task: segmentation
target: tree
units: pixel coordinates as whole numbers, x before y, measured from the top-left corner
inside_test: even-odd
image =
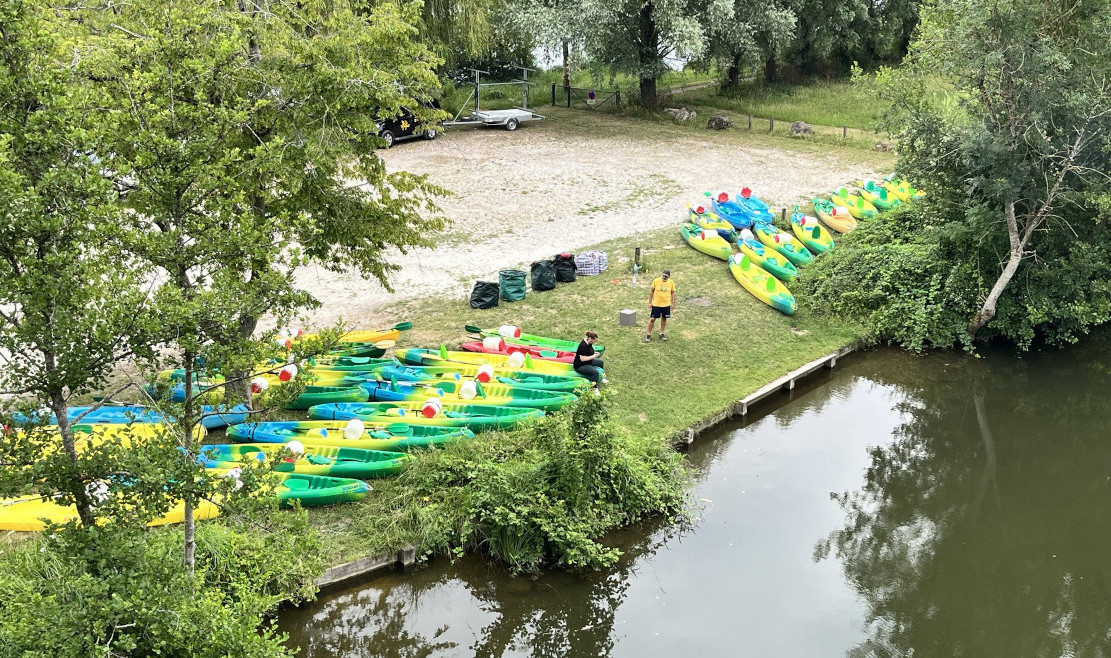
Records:
[[[432,97],[436,58],[416,41],[417,8],[386,3],[363,15],[347,4],[319,1],[290,5],[255,2],[231,6],[219,1],[197,0],[164,5],[129,5],[108,15],[88,9],[82,18],[97,28],[87,38],[83,69],[98,91],[114,135],[104,164],[113,174],[132,229],[127,247],[163,281],[156,296],[167,343],[175,346],[187,396],[180,418],[185,462],[195,459],[198,446],[191,429],[199,419],[194,381],[217,370],[228,376],[230,399],[250,397],[245,385],[254,366],[274,354],[267,337],[254,335],[260,318],[269,312],[281,320],[316,301],[293,283],[293,269],[310,261],[335,270],[350,266],[389,285],[387,251],[431,244],[432,232],[444,226],[429,199],[439,190],[411,173],[387,171],[374,152],[379,143],[374,115],[387,116]],[[186,492],[185,562],[192,565],[192,508],[200,501],[197,492]]]
[[[21,468],[4,469],[3,488],[11,493],[32,491],[76,505],[83,526],[92,527],[98,518],[86,486],[120,469],[119,454],[102,445],[96,457],[81,456],[66,411],[70,399],[106,387],[113,368],[132,357],[150,354],[151,317],[147,290],[141,285],[145,271],[122,251],[122,211],[112,203],[110,183],[102,177],[97,152],[102,144],[88,109],[87,90],[77,83],[74,72],[62,66],[61,37],[66,25],[54,21],[37,2],[12,2],[0,7],[0,142],[0,337],[5,366],[0,369],[0,385],[7,396],[4,409],[46,407],[57,416],[57,431],[10,433],[3,438],[4,463]]]
[[[656,81],[668,69],[667,60],[676,58],[695,60],[704,54],[708,24],[720,25],[732,19],[732,3],[727,0],[622,0],[618,2],[607,2],[600,0],[577,0],[518,6],[515,10],[517,19],[542,46],[557,47],[567,38],[581,44],[590,61],[610,67],[613,71],[633,74],[638,80],[641,104],[652,109],[657,106]]]
[[[977,341],[1001,336],[1026,349],[1037,339],[1064,345],[1106,320],[1111,310],[1111,238],[1106,229],[1111,183],[1105,173],[1111,165],[1111,51],[1104,36],[1110,20],[1107,0],[1086,0],[1068,8],[1021,0],[992,5],[943,0],[924,7],[919,37],[902,69],[879,71],[876,89],[890,105],[882,126],[899,137],[899,172],[928,189],[926,201],[864,229],[804,279],[802,286],[828,290],[831,276],[849,284],[821,304],[868,320],[878,336],[916,348],[960,344],[971,350]],[[868,243],[873,246],[865,261],[851,262],[851,254]],[[868,272],[861,268],[866,261],[877,265]],[[909,258],[888,257],[899,250]]]
[[[708,63],[716,64],[726,71],[727,84],[731,89],[739,86],[741,72],[745,66],[761,62],[766,63],[765,72],[770,71],[774,81],[775,62],[790,43],[793,36],[797,19],[790,7],[778,0],[773,0],[758,3],[737,1],[732,8],[732,21],[725,17],[710,21],[707,33],[708,43],[705,58]]]
[[[981,229],[984,240],[1006,245],[998,267],[966,329],[972,338],[995,317],[1000,300],[1024,262],[1038,258],[1039,242],[1048,250],[1060,235],[1087,231],[1096,215],[1086,198],[1106,193],[1107,133],[1111,111],[1111,53],[1105,36],[1111,20],[1107,0],[1087,0],[1068,7],[1018,0],[1000,4],[937,2],[924,7],[920,35],[907,66],[908,77],[940,71],[960,103],[959,110],[933,103],[921,87],[913,94],[901,85],[897,87],[902,120],[901,165],[920,180],[938,180],[938,194],[967,209],[962,221]],[[1066,214],[1072,214],[1079,224],[1066,222]]]

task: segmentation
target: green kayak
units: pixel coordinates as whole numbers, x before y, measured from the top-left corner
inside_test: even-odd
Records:
[[[331,477],[293,473],[275,473],[282,480],[276,492],[281,507],[291,507],[294,500],[300,501],[302,506],[321,506],[362,500],[370,490],[370,485],[358,479]]]
[[[358,419],[366,423],[379,424],[402,421],[412,425],[427,425],[453,427],[467,427],[475,431],[490,429],[509,428],[528,420],[541,417],[544,412],[536,409],[468,404],[443,403],[439,412],[429,417],[422,413],[423,402],[396,402],[332,403],[314,406],[308,410],[310,418],[325,420],[343,420]]]
[[[280,480],[274,491],[281,507],[291,507],[294,501],[299,501],[303,507],[319,506],[358,501],[365,497],[372,487],[365,482],[355,479],[293,473],[280,473],[274,473]],[[230,477],[238,477],[239,467],[209,469],[210,471]]]
[[[285,406],[286,409],[301,410],[307,409],[315,405],[333,402],[356,402],[365,401],[369,398],[365,390],[357,386],[319,386],[311,385],[305,387],[299,396]]]
[[[406,453],[333,446],[303,442],[298,453],[286,452],[286,457],[278,461],[274,461],[277,456],[287,449],[287,445],[275,443],[205,445],[202,450],[202,459],[206,468],[231,468],[249,462],[271,462],[275,471],[327,476],[363,479],[384,477],[397,474],[414,459]]]
[[[229,427],[226,435],[233,440],[244,442],[259,442],[285,444],[293,439],[307,444],[355,448],[370,450],[392,451],[428,448],[459,440],[473,438],[475,434],[467,428],[418,425],[397,422],[378,425],[365,425],[355,438],[347,438],[351,432],[350,421],[344,420],[320,421],[289,421],[246,423]]]

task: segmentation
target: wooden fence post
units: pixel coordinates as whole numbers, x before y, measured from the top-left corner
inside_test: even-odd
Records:
[[[770,133],[774,131],[774,117],[770,117],[769,119],[770,123],[769,132]]]
[[[847,126],[843,126],[843,139],[846,139],[847,137]]]
[[[748,130],[752,131],[752,116],[750,113],[748,116]]]
[[[556,84],[553,82],[551,86],[551,104],[554,108],[556,101]]]

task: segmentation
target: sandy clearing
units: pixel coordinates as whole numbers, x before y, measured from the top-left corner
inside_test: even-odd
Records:
[[[309,325],[324,326],[342,319],[351,327],[366,327],[394,319],[381,317],[383,308],[403,299],[426,296],[458,298],[466,295],[476,279],[496,280],[500,268],[526,269],[530,262],[564,251],[572,252],[602,241],[676,224],[684,217],[685,204],[702,199],[702,191],[722,189],[734,193],[744,185],[775,208],[797,203],[851,180],[880,174],[867,164],[846,167],[844,155],[806,154],[711,141],[713,132],[705,138],[685,137],[665,141],[590,134],[568,135],[544,125],[528,125],[515,132],[493,129],[453,130],[434,141],[409,141],[380,153],[389,169],[427,174],[431,182],[455,192],[439,204],[452,223],[434,248],[395,254],[391,260],[402,267],[391,279],[394,293],[353,273],[334,274],[316,266],[299,270],[296,281],[323,302],[323,306],[308,316]]]

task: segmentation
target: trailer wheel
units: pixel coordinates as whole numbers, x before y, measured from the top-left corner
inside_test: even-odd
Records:
[[[518,120],[514,118],[510,118],[506,123],[504,128],[508,131],[513,131],[517,129],[520,125]]]
[[[428,140],[434,140],[438,135],[438,131],[434,128],[428,128],[424,133],[424,138]]]

